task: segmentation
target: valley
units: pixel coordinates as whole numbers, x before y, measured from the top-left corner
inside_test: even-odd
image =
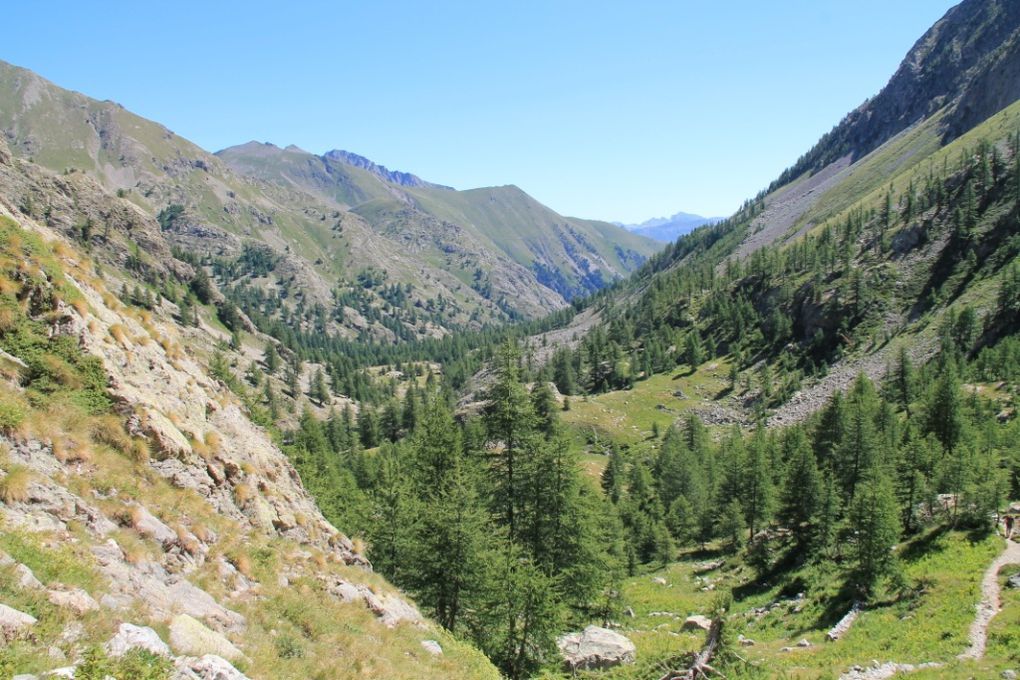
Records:
[[[577,678],[613,680],[1014,677],[1020,670],[1020,94],[1020,6],[1001,0],[964,0],[920,37],[889,82],[729,218],[681,214],[631,227],[560,215],[514,185],[458,190],[338,149],[319,154],[257,141],[210,152],[116,104],[65,90],[24,68],[0,64],[0,677],[174,680],[385,678]]]

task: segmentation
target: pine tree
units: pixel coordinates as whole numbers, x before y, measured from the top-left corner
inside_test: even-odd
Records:
[[[266,368],[266,371],[271,375],[275,374],[278,370],[280,366],[280,361],[278,352],[273,342],[269,340],[266,344],[263,356],[263,362]]]
[[[326,402],[330,400],[330,391],[327,385],[323,370],[320,367],[316,372],[313,379],[310,391],[310,397],[314,400],[322,407]]]
[[[490,392],[484,416],[489,436],[502,447],[493,455],[493,466],[496,473],[493,498],[501,521],[507,528],[510,542],[515,541],[517,532],[516,510],[519,500],[518,458],[534,434],[535,415],[528,394],[520,380],[519,358],[521,353],[515,343],[509,342],[500,353],[497,380]]]
[[[486,588],[487,569],[494,547],[488,517],[476,491],[477,481],[472,478],[462,451],[458,428],[443,400],[434,395],[425,404],[420,426],[416,431],[410,447],[415,485],[422,507],[426,509],[410,538],[406,583],[421,604],[428,609],[439,623],[449,630],[456,630],[459,622],[480,606]]]
[[[794,530],[799,544],[803,548],[808,546],[814,534],[823,498],[823,489],[821,476],[818,470],[814,455],[801,428],[796,428],[787,435],[784,447],[788,464],[782,498],[780,517],[786,525]]]
[[[949,362],[942,369],[927,404],[927,430],[935,435],[947,451],[952,452],[958,444],[963,427],[963,418],[959,384],[957,377],[955,364]]]
[[[859,591],[866,595],[871,595],[880,579],[894,574],[898,567],[896,556],[892,551],[900,536],[901,528],[896,500],[891,481],[877,469],[870,469],[863,477],[852,505],[850,515],[855,547],[855,571],[852,578]]]
[[[753,538],[759,529],[770,520],[773,506],[772,468],[766,439],[763,430],[759,429],[755,434],[750,445],[746,463],[747,469],[743,479],[741,498],[745,513],[745,519],[749,533],[749,538]]]

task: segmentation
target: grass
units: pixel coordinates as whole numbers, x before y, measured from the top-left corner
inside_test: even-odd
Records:
[[[0,501],[6,504],[10,504],[27,500],[28,496],[28,486],[31,480],[31,472],[27,467],[17,464],[10,464],[7,469],[5,477],[0,478]]]
[[[729,362],[725,359],[717,359],[706,363],[693,373],[684,365],[667,374],[657,374],[635,383],[633,389],[618,391],[587,397],[571,397],[570,410],[561,413],[562,420],[573,430],[576,439],[595,445],[604,440],[631,446],[649,446],[652,442],[653,428],[657,425],[663,433],[674,421],[685,417],[690,410],[713,403],[725,404],[729,386],[728,380]]]
[[[900,546],[910,596],[897,599],[888,592],[862,614],[848,634],[838,642],[825,642],[825,632],[849,609],[849,602],[840,591],[840,574],[836,564],[810,565],[790,570],[770,585],[755,586],[753,571],[738,557],[726,557],[722,568],[699,573],[699,567],[718,556],[713,552],[688,552],[666,568],[627,579],[622,590],[624,605],[632,608],[636,616],[622,618],[620,631],[637,645],[637,664],[603,673],[578,675],[616,680],[642,680],[663,675],[684,652],[700,649],[704,642],[704,632],[682,632],[681,625],[689,614],[709,614],[719,593],[732,589],[735,595],[729,618],[730,636],[744,635],[757,643],[738,651],[752,665],[725,669],[727,677],[835,678],[854,664],[867,665],[873,660],[912,663],[938,661],[950,664],[943,672],[910,677],[959,677],[945,674],[948,669],[960,669],[961,677],[994,678],[1004,668],[1018,666],[1020,654],[1016,653],[1020,626],[1020,591],[1005,590],[1004,611],[991,623],[988,657],[981,663],[958,663],[954,657],[967,646],[967,634],[980,594],[980,578],[1001,547],[1001,539],[975,538],[963,532],[933,529]],[[762,617],[753,611],[779,602]],[[802,650],[794,645],[805,638],[813,645]],[[806,594],[803,600],[794,599],[798,592]],[[791,652],[779,651],[786,646],[796,648]],[[651,615],[668,611],[675,616]],[[654,581],[664,578],[666,586]],[[550,672],[547,677],[563,677]]]

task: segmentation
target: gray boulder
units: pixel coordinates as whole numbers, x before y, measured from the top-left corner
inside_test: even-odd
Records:
[[[219,656],[211,654],[207,654],[200,657],[179,657],[175,662],[175,671],[171,680],[250,680],[239,671],[227,660]]]
[[[127,623],[121,623],[117,633],[106,645],[107,653],[113,657],[119,657],[134,649],[142,649],[159,656],[170,657],[171,652],[169,647],[152,628],[137,626]]]
[[[0,604],[0,641],[12,639],[18,635],[24,630],[34,625],[38,620],[29,614],[20,611],[6,605]]]
[[[624,636],[611,630],[595,626],[589,626],[582,631],[565,635],[556,641],[568,671],[602,669],[635,662],[636,648],[634,643]]]
[[[686,618],[682,626],[682,630],[687,631],[708,631],[711,627],[713,621],[709,618],[701,615],[693,615]]]

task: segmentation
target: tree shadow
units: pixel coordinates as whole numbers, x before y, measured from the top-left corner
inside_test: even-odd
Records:
[[[922,557],[945,549],[945,545],[940,543],[940,539],[951,530],[949,524],[941,524],[926,533],[921,534],[909,542],[899,554],[900,558],[905,561],[914,561]]]

